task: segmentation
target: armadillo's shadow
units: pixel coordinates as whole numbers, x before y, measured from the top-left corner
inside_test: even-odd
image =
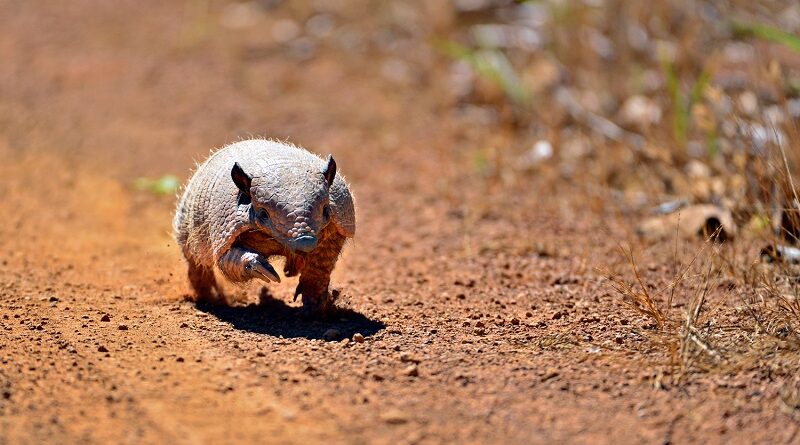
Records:
[[[335,329],[339,334],[336,339],[350,338],[357,332],[367,337],[385,328],[385,324],[379,321],[371,319],[360,313],[349,309],[337,309],[337,313],[326,320],[304,320],[300,314],[301,308],[288,306],[285,302],[272,296],[266,289],[262,289],[259,303],[239,307],[221,306],[199,303],[196,307],[202,311],[213,315],[221,320],[232,324],[236,329],[275,337],[317,339],[325,339],[324,335],[328,330]]]

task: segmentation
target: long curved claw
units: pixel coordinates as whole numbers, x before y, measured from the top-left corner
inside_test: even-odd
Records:
[[[266,261],[262,261],[257,258],[253,258],[248,264],[247,267],[255,277],[263,280],[268,282],[271,281],[278,283],[281,281],[279,276],[273,267]]]

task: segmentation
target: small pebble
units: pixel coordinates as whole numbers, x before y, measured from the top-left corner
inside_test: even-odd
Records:
[[[103,347],[102,345],[98,347],[98,352],[108,352],[108,350],[104,345]]]
[[[408,422],[407,416],[401,412],[397,410],[390,410],[383,413],[380,417],[383,421],[389,424],[395,425],[404,424]]]
[[[110,322],[110,316],[107,314],[106,314],[102,316],[100,320],[102,322]]]
[[[357,343],[363,343],[365,340],[364,336],[360,333],[355,333],[353,336],[353,341]]]
[[[413,377],[417,377],[419,375],[418,368],[416,364],[412,364],[403,370],[403,374],[409,376]]]
[[[559,374],[558,370],[556,368],[550,367],[549,369],[548,367],[544,375],[542,376],[541,381],[545,381],[549,380],[558,376]]]
[[[128,330],[128,326],[124,324],[120,324],[118,327],[118,330]]]

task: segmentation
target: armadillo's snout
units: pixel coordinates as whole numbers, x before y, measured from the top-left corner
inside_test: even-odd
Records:
[[[318,241],[316,237],[311,235],[303,235],[292,240],[292,245],[293,249],[301,252],[308,253],[312,251],[317,247]]]

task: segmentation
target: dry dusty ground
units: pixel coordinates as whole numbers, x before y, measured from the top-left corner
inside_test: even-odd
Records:
[[[0,320],[0,444],[67,443],[555,443],[789,443],[799,441],[797,421],[784,411],[772,379],[757,372],[678,386],[654,384],[656,366],[667,360],[637,334],[646,321],[622,308],[594,268],[617,261],[614,242],[573,187],[534,177],[505,186],[484,183],[462,152],[480,130],[448,111],[446,84],[437,77],[437,56],[420,57],[423,66],[413,73],[391,73],[393,54],[425,54],[431,47],[382,44],[379,6],[352,4],[335,11],[357,43],[324,44],[309,58],[304,48],[284,49],[262,30],[226,30],[217,25],[217,4],[206,14],[204,2],[6,1],[0,4]],[[209,149],[251,135],[285,138],[324,154],[334,153],[358,200],[358,237],[347,249],[333,277],[349,310],[331,322],[301,322],[290,296],[294,284],[237,290],[242,302],[231,308],[199,307],[186,300],[185,267],[169,232],[174,199],[133,189],[134,179],[175,173],[183,180]],[[362,333],[364,342],[322,340],[331,327],[345,339]],[[278,17],[299,12],[286,7],[270,12]]]

